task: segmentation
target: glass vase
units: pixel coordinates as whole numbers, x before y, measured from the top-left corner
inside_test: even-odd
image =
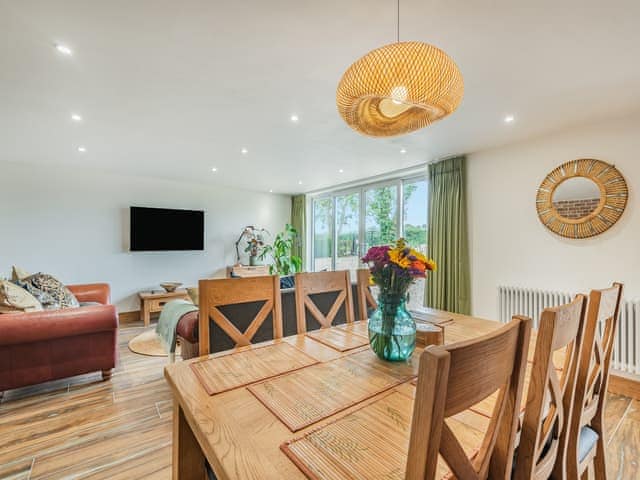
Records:
[[[378,307],[369,318],[368,327],[370,346],[379,358],[388,361],[407,361],[415,350],[416,338],[416,324],[412,317],[406,309],[406,295],[382,294],[378,298]]]

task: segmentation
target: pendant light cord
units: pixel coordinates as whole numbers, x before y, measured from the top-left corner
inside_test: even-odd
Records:
[[[397,43],[399,43],[400,33],[400,0],[397,0]]]

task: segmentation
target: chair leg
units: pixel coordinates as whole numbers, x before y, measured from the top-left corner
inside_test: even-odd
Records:
[[[588,465],[582,475],[582,480],[593,480],[595,477],[594,470],[594,466],[593,459]]]
[[[594,478],[597,480],[607,480],[606,458],[604,440],[601,436],[597,443],[596,450],[596,454],[593,460],[593,468]]]
[[[102,370],[102,380],[105,381],[110,380],[110,379],[112,375],[112,370],[110,369],[106,370]]]

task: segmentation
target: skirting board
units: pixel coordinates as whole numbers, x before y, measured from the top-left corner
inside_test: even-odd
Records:
[[[634,377],[624,376],[620,374],[612,373],[611,372],[609,380],[608,391],[615,394],[618,394],[633,398],[640,401],[640,379]]]

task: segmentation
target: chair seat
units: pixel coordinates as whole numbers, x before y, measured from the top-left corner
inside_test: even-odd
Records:
[[[599,435],[592,429],[588,426],[584,426],[581,430],[579,435],[578,450],[578,456],[579,462],[583,461],[596,445],[599,438]]]

